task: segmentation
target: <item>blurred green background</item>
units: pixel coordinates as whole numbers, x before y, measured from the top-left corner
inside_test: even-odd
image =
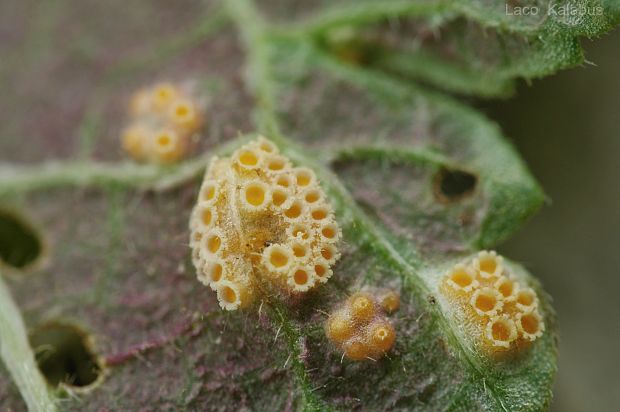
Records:
[[[617,411],[620,407],[620,288],[620,29],[608,35],[594,41],[582,41],[589,64],[519,87],[517,96],[509,100],[486,102],[479,105],[490,117],[499,122],[506,135],[510,137],[549,196],[549,203],[512,239],[501,247],[502,253],[524,263],[541,281],[553,299],[560,326],[560,358],[552,411]]]

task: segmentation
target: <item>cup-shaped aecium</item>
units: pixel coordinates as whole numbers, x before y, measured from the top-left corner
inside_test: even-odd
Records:
[[[539,299],[535,291],[517,279],[504,264],[503,257],[492,251],[481,251],[472,258],[453,266],[443,277],[440,290],[446,299],[450,309],[456,312],[467,333],[477,345],[487,353],[503,352],[524,346],[542,336],[545,328],[544,322],[538,310]]]
[[[281,153],[274,143],[262,136],[235,151],[229,158],[213,158],[205,175],[190,221],[192,257],[199,279],[216,291],[221,307],[229,311],[245,307],[253,302],[261,290],[266,290],[260,282],[265,282],[287,294],[305,293],[325,282],[332,276],[332,267],[340,256],[338,248],[341,232],[330,204],[314,172],[307,167],[294,167],[291,161]]]

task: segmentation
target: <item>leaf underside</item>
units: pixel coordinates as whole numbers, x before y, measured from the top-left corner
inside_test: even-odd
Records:
[[[29,326],[62,319],[83,326],[95,339],[97,352],[109,363],[104,381],[86,394],[60,399],[66,410],[171,410],[352,410],[539,410],[548,407],[556,364],[556,326],[552,308],[541,286],[518,264],[508,263],[520,278],[538,291],[547,330],[523,355],[495,362],[478,353],[448,315],[437,289],[438,279],[450,265],[482,248],[492,248],[515,232],[545,199],[542,191],[500,129],[475,111],[427,86],[480,96],[505,95],[512,90],[515,79],[539,77],[582,61],[577,36],[595,37],[613,24],[610,12],[569,25],[553,19],[541,21],[507,16],[501,2],[410,2],[306,1],[300,2],[231,0],[205,5],[189,1],[171,11],[169,32],[161,34],[157,7],[141,3],[130,16],[116,17],[114,1],[98,10],[73,10],[62,1],[42,11],[29,36],[34,44],[44,38],[49,47],[13,55],[0,75],[3,84],[23,61],[36,68],[16,76],[0,103],[14,102],[10,111],[0,110],[1,160],[34,164],[30,167],[0,166],[1,202],[23,212],[43,234],[48,264],[6,278]],[[216,151],[226,154],[256,133],[267,134],[296,163],[313,167],[335,207],[343,233],[342,255],[328,284],[300,300],[265,295],[259,307],[242,312],[222,313],[212,292],[197,282],[188,252],[187,222],[208,155]],[[200,145],[206,155],[164,170],[100,163],[120,159],[116,137],[122,125],[127,90],[160,78],[193,79],[208,97],[208,121]],[[323,328],[326,312],[351,293],[363,287],[389,287],[401,292],[402,306],[393,318],[397,333],[395,350],[376,362],[349,362],[327,342]],[[41,70],[59,71],[78,80],[52,80],[30,96],[19,98],[17,91],[41,75]],[[3,369],[0,375],[0,404],[10,409],[23,410],[18,391]],[[467,176],[471,187],[455,196],[442,191],[442,178],[453,173]],[[64,102],[53,116],[32,103],[35,96],[54,96]],[[68,20],[78,33],[74,51],[61,48]],[[54,169],[38,168],[37,163],[51,157],[68,160]],[[107,62],[111,65],[100,79],[96,67]],[[109,32],[128,42],[104,42]],[[126,56],[126,63],[109,63],[110,56]],[[32,136],[33,144],[24,145],[16,136]],[[110,25],[93,25],[101,19]]]

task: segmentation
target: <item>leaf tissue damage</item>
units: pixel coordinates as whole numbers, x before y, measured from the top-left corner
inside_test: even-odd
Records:
[[[579,36],[595,37],[611,27],[619,17],[608,3],[565,1],[566,6],[601,7],[605,12],[571,20],[507,14],[502,1],[331,1],[229,0],[204,4],[186,0],[165,13],[152,1],[131,5],[135,13],[119,16],[113,2],[75,10],[62,3],[36,7],[43,18],[29,27],[13,24],[10,29],[47,42],[49,47],[13,49],[0,76],[10,78],[15,88],[0,96],[0,103],[14,102],[15,112],[0,111],[0,133],[31,135],[32,144],[24,145],[7,138],[0,141],[0,155],[11,152],[31,166],[0,166],[0,195],[4,206],[0,215],[0,257],[12,268],[6,278],[32,334],[31,346],[46,340],[38,332],[47,325],[73,325],[80,333],[53,337],[80,349],[78,354],[60,350],[46,360],[37,352],[40,368],[59,404],[65,410],[539,410],[548,408],[556,366],[557,332],[553,309],[538,282],[521,265],[503,259],[504,272],[478,279],[474,269],[457,269],[513,234],[544,200],[543,192],[499,129],[474,110],[434,89],[484,97],[510,94],[516,79],[539,77],[582,61]],[[339,242],[330,249],[330,280],[317,289],[306,285],[311,276],[294,278],[279,292],[260,287],[251,299],[228,302],[241,310],[222,312],[216,296],[197,281],[188,242],[188,224],[210,156],[227,157],[261,134],[271,140],[289,166],[311,171],[334,214]],[[205,115],[195,143],[205,154],[163,167],[123,162],[119,141],[128,91],[161,81],[182,82],[189,79],[204,100]],[[400,299],[388,318],[378,311],[361,323],[347,305],[361,295],[373,306],[385,290]],[[0,377],[0,404],[9,410],[24,410],[20,394],[29,389],[13,383],[4,369]],[[58,96],[54,119],[34,115],[28,109],[41,96]],[[46,70],[61,71],[73,81],[56,76],[33,93],[18,99],[16,90],[41,79]],[[3,210],[22,210],[38,222],[37,233]],[[261,203],[267,185],[255,181],[247,201]],[[29,268],[44,247],[38,232],[46,239],[47,264]],[[67,26],[75,29],[76,50],[64,47]],[[217,286],[220,273],[205,271],[206,283]],[[63,160],[41,166],[32,162],[49,158],[51,153]],[[97,75],[111,56],[122,62]],[[22,1],[11,15],[26,15],[29,7]],[[16,72],[28,61],[33,70]],[[235,213],[219,205],[218,214]],[[352,338],[364,341],[352,349]]]

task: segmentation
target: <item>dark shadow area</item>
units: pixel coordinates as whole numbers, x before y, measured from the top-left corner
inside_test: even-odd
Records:
[[[470,173],[460,170],[452,170],[443,168],[435,175],[434,182],[434,193],[437,199],[444,203],[454,202],[459,200],[472,194],[475,189],[477,181],[477,177]]]
[[[33,228],[20,217],[9,211],[0,209],[0,259],[6,264],[17,269],[24,269],[31,265],[40,257],[43,248],[41,240]]]
[[[102,368],[93,352],[87,334],[74,326],[57,323],[50,323],[39,327],[31,333],[30,342],[36,354],[36,359],[40,370],[50,385],[55,387],[61,384],[72,387],[83,388],[95,383],[101,374]]]

